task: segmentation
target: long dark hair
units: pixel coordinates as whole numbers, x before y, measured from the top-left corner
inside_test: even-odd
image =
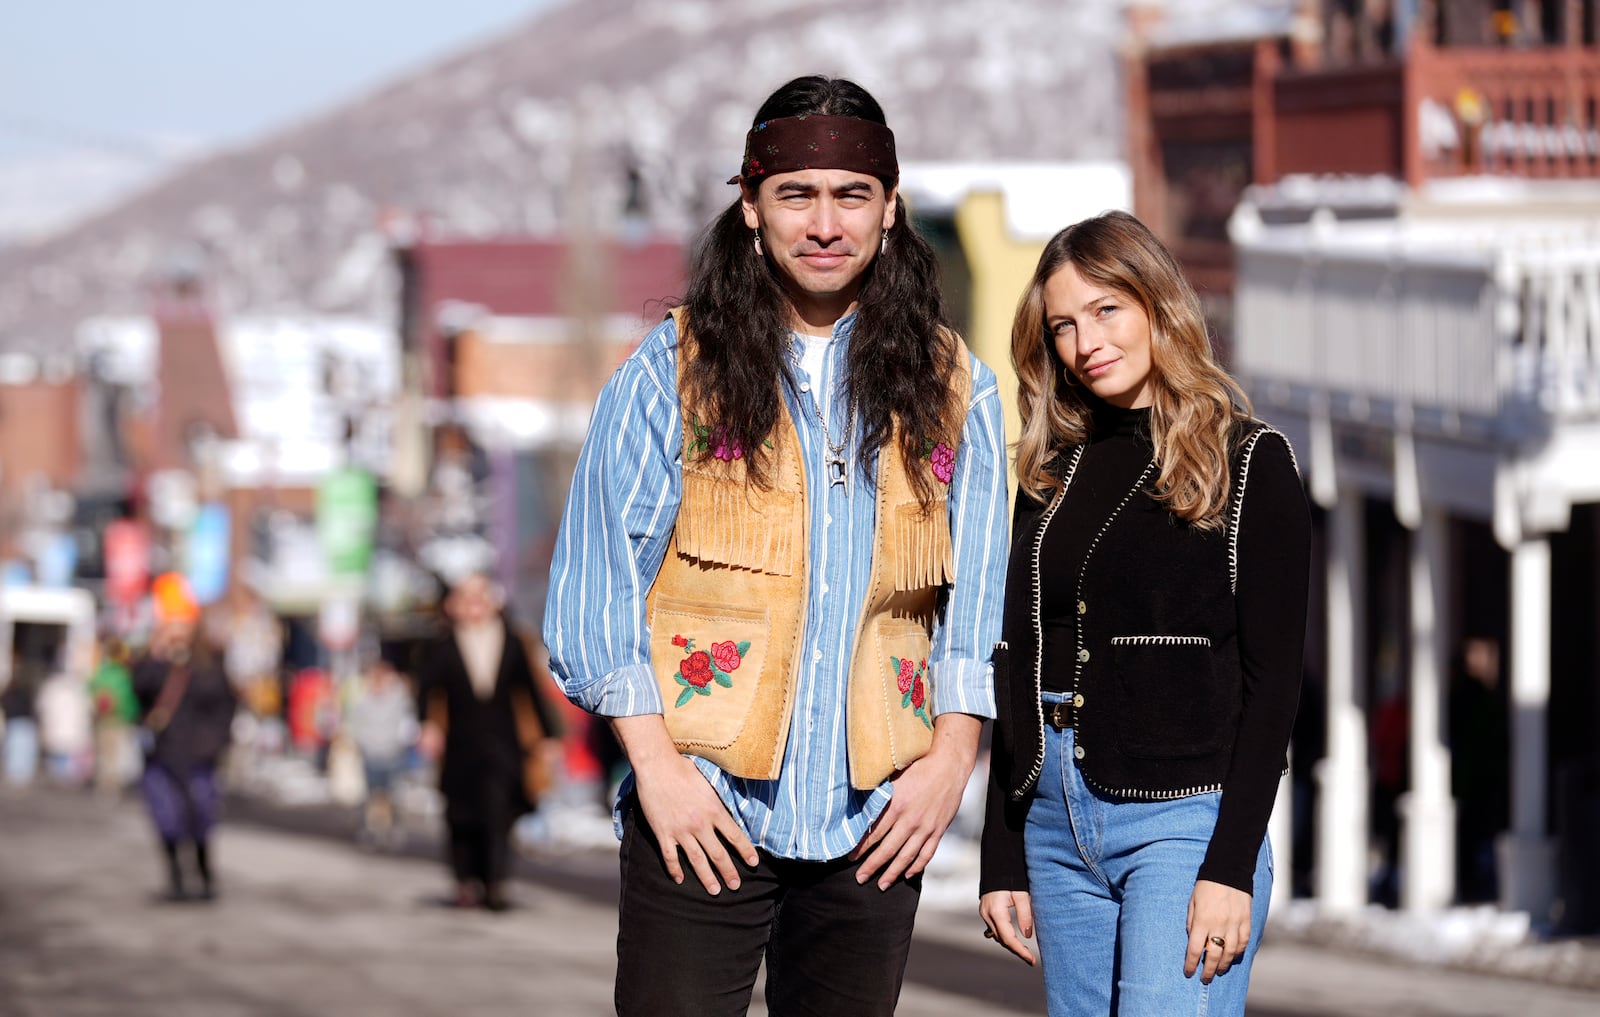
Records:
[[[1018,403],[1023,430],[1017,444],[1018,490],[1045,501],[1064,483],[1051,467],[1061,449],[1086,441],[1092,433],[1093,411],[1081,384],[1069,383],[1047,325],[1044,290],[1051,277],[1070,263],[1086,281],[1123,296],[1144,311],[1150,323],[1152,399],[1151,432],[1160,472],[1156,484],[1157,498],[1179,517],[1203,529],[1219,529],[1228,505],[1230,439],[1239,420],[1250,417],[1250,403],[1244,392],[1215,360],[1200,304],[1174,256],[1144,224],[1127,212],[1111,211],[1064,228],[1047,243],[1029,285],[1020,300],[1012,328],[1012,357],[1019,381]]]
[[[684,371],[691,401],[706,416],[700,422],[744,451],[750,480],[765,486],[770,452],[763,442],[772,437],[783,405],[778,382],[788,370],[786,350],[791,334],[791,304],[767,257],[757,255],[737,199],[703,232],[693,263],[686,305],[695,350]],[[901,422],[900,449],[907,463],[915,463],[930,439],[955,445],[961,418],[951,405],[949,383],[956,364],[957,344],[949,340],[934,251],[913,227],[902,198],[885,250],[866,268],[858,296],[858,311],[849,348],[846,388],[850,405],[863,430],[863,460],[879,452],[889,439],[893,420]],[[758,111],[752,123],[805,114],[850,116],[885,124],[883,109],[862,87],[849,80],[812,76],[793,79],[773,93]],[[926,471],[911,469],[909,475],[918,498],[927,503],[935,493]],[[897,182],[889,177],[882,180],[886,190]]]

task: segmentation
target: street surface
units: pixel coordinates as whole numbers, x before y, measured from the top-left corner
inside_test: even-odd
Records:
[[[447,881],[443,865],[425,857],[366,854],[311,821],[236,805],[218,836],[216,850],[222,897],[211,905],[158,903],[161,869],[152,835],[137,801],[107,802],[81,794],[38,789],[25,794],[0,793],[0,1014],[4,1017],[434,1017],[469,1013],[476,1017],[582,1017],[609,1014],[614,962],[614,859],[602,853],[524,863],[509,914],[460,913],[441,904]],[[1499,1017],[1591,1017],[1600,1012],[1600,996],[1533,982],[1395,965],[1269,939],[1252,985],[1251,1017]],[[975,909],[923,908],[900,1009],[904,1015],[1042,1014],[1037,975],[981,939]],[[758,986],[751,1014],[765,1014]]]

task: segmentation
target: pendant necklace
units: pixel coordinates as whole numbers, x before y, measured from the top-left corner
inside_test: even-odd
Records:
[[[834,443],[818,400],[813,399],[814,412],[823,430],[826,449],[825,465],[829,486],[842,486],[846,497],[850,495],[849,468],[844,452],[848,444],[853,428],[853,405],[848,412],[842,437],[838,444]]]

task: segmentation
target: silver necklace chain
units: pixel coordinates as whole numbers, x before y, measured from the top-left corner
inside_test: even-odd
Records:
[[[823,430],[826,449],[825,463],[828,475],[829,486],[842,486],[847,497],[849,494],[849,468],[844,453],[853,432],[854,406],[849,407],[841,441],[835,444],[820,404],[820,400],[813,399],[813,410]]]
[[[822,409],[822,400],[818,391],[813,391],[813,412],[823,430],[825,446],[825,468],[829,487],[840,486],[844,488],[844,494],[848,497],[850,492],[849,465],[844,454],[853,432],[854,424],[854,406],[849,404],[841,441],[835,443]],[[801,341],[798,331],[792,331],[791,343]]]

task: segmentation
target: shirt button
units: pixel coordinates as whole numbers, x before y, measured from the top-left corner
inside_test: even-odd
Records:
[[[829,525],[833,522],[831,514],[825,514],[825,525]]]
[[[829,584],[823,583],[820,588],[820,592],[824,594],[828,593],[830,589]]]
[[[808,382],[802,382],[799,386],[800,392],[810,392],[810,386]]]
[[[1074,754],[1075,758],[1080,760],[1085,757],[1085,750],[1080,744],[1074,747]]]
[[[1081,600],[1077,602],[1076,608],[1078,615],[1084,615],[1087,611],[1087,603]]]
[[[1083,707],[1085,700],[1082,694],[1074,695],[1073,704],[1075,708],[1079,708]]]
[[[1090,658],[1090,652],[1086,649],[1080,649],[1077,655],[1077,659],[1081,662],[1087,662]]]
[[[822,650],[818,649],[813,651],[813,662],[820,662],[823,657]]]

